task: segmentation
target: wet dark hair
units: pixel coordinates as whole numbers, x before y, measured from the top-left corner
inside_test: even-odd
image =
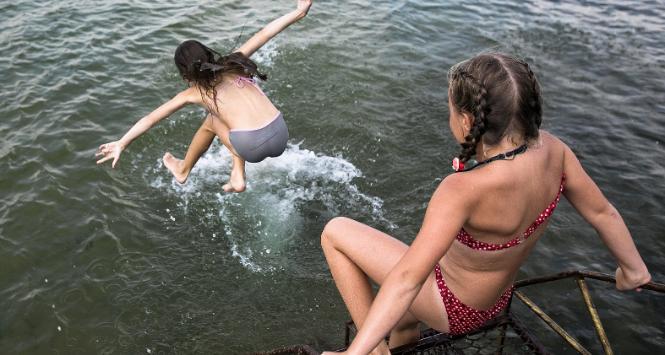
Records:
[[[538,137],[542,118],[542,100],[539,85],[534,73],[525,61],[500,53],[484,53],[451,67],[448,76],[451,102],[458,111],[471,114],[474,118],[473,125],[461,146],[460,160],[465,162],[475,155],[477,146],[482,140],[483,144],[492,145],[496,144],[508,134],[516,131],[520,133],[526,143]]]
[[[250,78],[257,77],[263,80],[267,80],[267,76],[259,71],[256,63],[240,52],[235,52],[228,55],[224,56],[195,40],[188,40],[181,43],[177,48],[174,55],[174,60],[181,76],[185,80],[194,83],[201,89],[202,95],[205,94],[217,105],[216,97],[217,97],[216,87],[221,81],[225,75],[232,74],[238,75]]]

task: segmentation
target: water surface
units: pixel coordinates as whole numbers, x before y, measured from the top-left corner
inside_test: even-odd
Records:
[[[485,50],[503,50],[527,59],[541,80],[545,101],[544,128],[563,138],[580,156],[585,168],[622,213],[655,279],[665,280],[664,190],[665,82],[665,5],[658,1],[382,1],[316,1],[309,16],[280,35],[254,57],[270,79],[262,85],[288,121],[292,140],[284,156],[248,166],[248,191],[239,195],[225,195],[220,188],[228,177],[230,156],[217,142],[197,166],[187,184],[179,186],[161,165],[161,157],[167,150],[181,157],[205,113],[198,108],[183,109],[139,139],[124,153],[116,170],[95,166],[93,156],[97,145],[118,138],[138,119],[184,88],[172,61],[173,50],[182,40],[196,38],[224,53],[294,5],[289,1],[202,1],[173,4],[167,1],[17,1],[0,3],[0,97],[0,199],[0,348],[2,353],[244,353],[304,342],[322,349],[339,347],[348,315],[332,281],[319,246],[319,234],[327,220],[339,214],[353,217],[410,242],[418,230],[428,200],[440,180],[451,172],[448,164],[458,149],[447,129],[446,71],[451,65]],[[526,277],[579,268],[612,273],[616,265],[595,232],[564,202],[520,275]],[[665,342],[665,302],[654,294],[620,294],[602,283],[590,284],[616,353],[658,352]],[[601,351],[573,283],[562,282],[528,293],[595,353]],[[534,320],[529,324],[554,353],[569,351]]]

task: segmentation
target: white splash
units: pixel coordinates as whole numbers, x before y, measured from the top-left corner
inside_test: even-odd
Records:
[[[274,59],[279,53],[277,46],[277,42],[274,38],[252,55],[252,59],[261,67],[268,66],[268,67],[272,66]]]
[[[247,269],[253,272],[260,272],[264,270],[258,265],[252,262],[251,259],[253,254],[252,250],[248,248],[242,253],[238,251],[238,247],[236,244],[232,244],[231,248],[232,256],[238,258],[240,263]]]
[[[351,163],[340,156],[326,156],[300,147],[301,144],[289,144],[285,152],[278,158],[269,158],[260,163],[246,165],[247,190],[240,194],[225,194],[220,187],[228,180],[232,160],[231,155],[223,145],[215,142],[209,151],[198,162],[185,185],[178,184],[158,160],[154,170],[147,172],[152,186],[164,191],[171,191],[178,200],[176,209],[170,209],[167,213],[167,219],[181,221],[187,218],[176,218],[178,213],[193,213],[215,225],[222,224],[224,240],[228,240],[232,255],[248,270],[255,272],[271,271],[284,267],[281,263],[288,259],[289,245],[304,239],[318,238],[318,233],[305,229],[307,212],[312,208],[326,211],[326,218],[342,214],[368,215],[376,222],[393,229],[393,224],[384,218],[382,211],[383,202],[380,198],[363,194],[354,182],[362,176],[362,172]]]

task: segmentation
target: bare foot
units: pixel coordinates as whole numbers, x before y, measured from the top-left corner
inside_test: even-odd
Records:
[[[167,169],[171,172],[178,183],[183,184],[185,183],[189,175],[189,171],[184,168],[183,160],[178,159],[174,157],[171,153],[168,152],[163,155],[163,163]]]
[[[231,172],[229,182],[222,187],[225,192],[234,192],[239,193],[245,191],[246,186],[245,181],[245,174],[244,169],[237,169],[234,164]]]

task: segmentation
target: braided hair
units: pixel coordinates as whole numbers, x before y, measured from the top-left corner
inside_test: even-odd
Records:
[[[485,53],[453,66],[448,75],[451,102],[458,111],[470,114],[473,118],[473,125],[461,144],[460,161],[465,162],[475,155],[477,146],[481,142],[487,145],[497,144],[506,135],[517,131],[527,142],[538,137],[538,131],[542,121],[542,101],[539,85],[534,73],[526,62],[500,53]]]
[[[257,77],[263,80],[267,80],[267,75],[259,72],[256,63],[240,52],[235,52],[228,55],[224,56],[195,40],[188,40],[181,43],[175,51],[174,60],[181,76],[185,80],[191,82],[201,88],[202,95],[205,95],[211,98],[217,109],[217,94],[216,87],[228,73],[250,78]]]

